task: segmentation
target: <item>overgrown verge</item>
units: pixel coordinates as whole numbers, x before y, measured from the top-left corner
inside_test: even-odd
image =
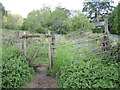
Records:
[[[56,53],[57,58],[53,60],[55,61],[54,62],[53,67],[51,73],[52,75],[57,77],[59,81],[59,87],[62,88],[119,88],[120,86],[120,78],[119,74],[120,68],[120,62],[118,56],[120,52],[119,44],[110,50],[112,51],[109,53],[93,56],[92,56],[81,58],[74,56],[69,56],[64,54],[64,52],[60,53],[58,52]]]
[[[34,69],[28,66],[28,63],[24,56],[25,55],[21,52],[18,52],[13,49],[14,48],[8,47],[10,48],[3,48],[2,57],[2,88],[20,88],[24,86],[28,82],[32,79],[34,73]]]
[[[101,56],[103,57],[97,58],[93,58],[85,59],[78,61],[79,60],[74,60],[71,64],[67,64],[66,66],[61,67],[60,72],[60,87],[63,88],[118,88],[118,87],[120,84],[120,82],[118,78],[119,76],[118,72],[119,66],[118,68],[118,63],[112,62],[114,61],[108,61],[113,59],[111,58],[113,57],[109,57],[109,58],[105,55]],[[105,61],[106,62],[107,59],[107,63],[102,63]]]

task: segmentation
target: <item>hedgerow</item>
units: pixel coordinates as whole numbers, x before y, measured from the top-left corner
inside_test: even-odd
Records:
[[[22,52],[19,52],[12,49],[14,48],[9,48],[7,49],[3,49],[2,62],[2,88],[20,88],[24,85],[32,78],[34,71],[34,69],[28,66],[28,63]]]

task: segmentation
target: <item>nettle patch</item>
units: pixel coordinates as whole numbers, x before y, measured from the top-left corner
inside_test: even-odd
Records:
[[[75,60],[70,64],[66,64],[65,66],[61,67],[60,72],[60,87],[63,88],[118,88],[119,85],[120,87],[120,80],[117,78],[119,77],[118,73],[119,67],[118,63],[114,62],[110,56],[109,58],[105,55],[101,55],[101,57],[88,58],[85,59],[85,58],[81,60]],[[112,61],[107,63],[102,63],[103,61],[103,59],[108,61],[108,59]]]
[[[26,84],[32,77],[34,72],[33,68],[29,67],[27,63],[27,61],[24,56],[22,52],[13,51],[15,50],[8,48],[10,49],[4,50],[3,49],[2,64],[2,88],[19,88]]]

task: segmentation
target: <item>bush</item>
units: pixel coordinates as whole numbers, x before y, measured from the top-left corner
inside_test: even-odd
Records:
[[[28,66],[27,61],[24,56],[22,52],[18,52],[14,50],[11,48],[12,49],[8,48],[10,49],[5,49],[5,50],[3,49],[2,64],[2,88],[19,88],[26,84],[32,77],[34,72],[33,68],[31,68]]]
[[[118,80],[118,70],[119,68],[118,63],[115,62],[111,60],[113,58],[110,57],[109,59],[107,56],[102,56],[98,58],[91,58],[87,57],[86,59],[83,59],[79,61],[78,60],[74,60],[71,64],[66,64],[66,66],[62,67],[60,70],[60,87],[63,88],[118,88],[116,87],[120,86],[120,80]],[[110,61],[110,60],[112,61],[108,63],[110,64],[106,63],[101,63],[104,61],[101,59],[106,59]]]
[[[110,48],[113,48],[110,50],[112,50],[110,55],[113,56],[115,61],[120,62],[120,55],[119,57],[120,53],[120,43],[118,43]]]

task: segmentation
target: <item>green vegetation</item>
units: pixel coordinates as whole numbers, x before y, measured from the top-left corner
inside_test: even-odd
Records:
[[[119,15],[120,9],[120,3],[119,3],[114,10],[111,15],[110,17],[109,15],[109,29],[112,34],[120,35],[120,29],[119,31],[120,24],[119,20],[120,22],[120,13]]]
[[[70,63],[65,65],[66,66],[61,67],[60,72],[60,87],[63,88],[118,88],[118,84],[120,83],[118,79],[118,65],[117,63],[113,63],[112,61],[110,62],[109,60],[112,60],[110,56],[109,59],[107,56],[103,56],[99,58],[89,58],[76,60],[74,59],[70,65]],[[103,61],[106,62],[105,60],[107,60],[108,62],[103,64]],[[107,63],[109,62],[109,66]]]
[[[28,62],[24,56],[22,52],[18,52],[13,49],[14,48],[8,47],[10,48],[3,48],[2,57],[2,88],[20,88],[22,87],[29,82],[32,78],[34,73],[34,69],[28,66]]]
[[[56,58],[54,60],[53,69],[52,67],[51,75],[56,76],[58,78],[59,82],[60,88],[118,88],[120,84],[120,80],[117,78],[119,78],[119,74],[118,72],[120,67],[119,66],[120,62],[118,60],[118,53],[120,49],[116,47],[118,47],[117,45],[115,48],[111,49],[112,51],[108,53],[102,54],[101,55],[89,56],[89,54],[94,52],[95,54],[94,50],[93,52],[86,53],[79,55],[68,55],[66,54],[70,53],[74,51],[59,51],[63,49],[61,48],[62,49],[57,49]],[[74,47],[68,46],[66,49],[65,46],[63,50],[69,49]],[[81,51],[87,49],[85,48],[80,48]],[[83,55],[85,55],[88,57],[79,57]],[[96,54],[98,51],[97,49],[97,51]],[[88,49],[90,49],[89,47]]]
[[[3,16],[3,28],[10,29],[19,30],[20,29],[21,30],[22,29],[23,21],[23,17],[19,15],[15,14],[8,14],[7,16]],[[12,23],[11,24],[11,22],[12,22]]]
[[[12,29],[19,30],[17,29],[23,30],[27,30],[33,33],[33,32],[36,33],[45,33],[49,30],[50,30],[58,34],[66,34],[70,32],[77,31],[82,31],[87,32],[85,31],[90,31],[93,27],[90,23],[87,17],[79,11],[76,15],[73,14],[72,16],[71,12],[73,12],[69,10],[60,6],[58,7],[56,7],[55,10],[52,11],[50,7],[43,7],[42,9],[38,10],[34,10],[30,12],[27,16],[27,18],[24,18],[19,15],[16,15],[8,13],[5,15],[3,15],[3,28],[6,29]],[[3,13],[4,11],[8,12],[4,9],[2,10],[4,10]],[[2,6],[2,4],[0,5],[4,8],[4,6]]]
[[[79,31],[84,29],[86,31],[90,31],[91,29],[92,28],[93,28],[89,21],[84,14],[80,13],[75,16],[71,17],[70,16],[70,11],[66,9],[61,7],[57,7],[54,11],[51,11],[50,8],[46,7],[43,7],[45,8],[39,10],[35,10],[29,13],[24,23],[24,27],[30,31],[31,32],[46,33],[48,29],[56,33],[61,34],[67,34],[69,32],[75,31],[79,30]]]
[[[94,2],[96,1],[92,2],[84,2],[84,5],[83,12],[87,12],[87,16],[90,20],[92,22],[104,21],[105,18],[108,18],[108,27],[111,34],[115,34],[118,35],[120,34],[119,30],[120,32],[119,28],[120,22],[119,23],[120,17],[119,19],[120,15],[119,13],[120,11],[120,3],[117,3],[119,4],[115,7],[111,4],[114,3],[113,0],[109,0],[108,2],[104,1],[106,2]],[[94,33],[103,33],[104,27],[98,26],[94,29],[92,29]]]
[[[35,70],[34,68],[28,66],[28,61],[26,59],[22,50],[20,51],[16,51],[14,48],[14,42],[10,42],[10,41],[14,41],[15,40],[14,35],[15,31],[13,30],[3,30],[3,37],[2,50],[1,55],[2,53],[2,75],[1,73],[2,81],[2,88],[20,88],[27,87],[27,83],[31,81],[32,80],[34,76]]]
[[[104,1],[99,0],[101,1],[95,1],[91,2],[85,1],[84,4],[83,12],[87,12],[88,14],[88,18],[90,18],[90,21],[96,22],[99,21],[103,21],[104,19],[105,18],[109,16],[110,14],[111,16],[111,11],[114,10],[114,6],[111,4],[114,3],[112,0],[106,1],[102,0]]]

